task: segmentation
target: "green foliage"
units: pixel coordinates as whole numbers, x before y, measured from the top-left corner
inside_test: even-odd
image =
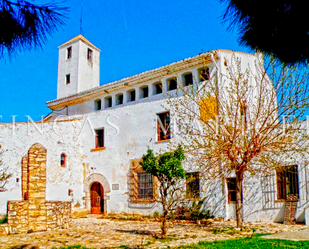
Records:
[[[68,8],[61,6],[62,2],[57,2],[51,1],[46,4],[36,4],[30,2],[36,2],[33,0],[24,1],[26,0],[2,0],[0,7],[1,25],[5,24],[6,28],[2,28],[0,34],[0,58],[5,54],[11,55],[14,52],[39,48],[47,41],[47,36],[52,34],[65,24],[67,18]]]
[[[0,224],[3,223],[7,223],[7,214],[5,217],[0,220]]]
[[[175,179],[182,179],[186,177],[186,171],[182,167],[182,162],[185,158],[184,151],[180,145],[175,151],[170,152],[166,152],[162,154],[158,155],[154,155],[153,151],[149,149],[147,150],[147,154],[142,157],[143,161],[140,163],[145,171],[146,172],[151,174],[156,177],[160,180],[161,178],[173,181]]]
[[[293,241],[283,240],[263,239],[255,236],[251,238],[246,238],[229,240],[225,240],[210,242],[200,242],[196,244],[186,245],[188,246],[174,247],[175,248],[197,248],[195,249],[205,248],[212,249],[210,248],[232,249],[257,249],[264,248],[262,249],[291,248],[309,248],[309,241]]]
[[[181,146],[177,146],[179,147],[173,151],[162,153],[164,154],[154,155],[153,151],[149,149],[147,150],[147,154],[142,157],[143,161],[140,164],[146,172],[157,178],[159,182],[159,187],[160,197],[157,201],[161,203],[163,208],[163,213],[161,217],[161,224],[162,236],[165,237],[167,232],[167,223],[168,219],[173,219],[174,215],[173,211],[174,211],[178,203],[182,198],[183,191],[179,185],[179,180],[185,178],[187,173],[182,167],[182,162],[185,158],[184,152]]]
[[[252,8],[252,1],[222,0],[218,0],[226,5],[226,10],[223,16],[224,21],[229,23],[229,29],[233,30],[235,27],[239,27],[239,40],[240,44],[245,45],[256,51],[261,51],[267,54],[274,56],[282,62],[286,64],[297,65],[301,63],[307,66],[309,55],[307,50],[307,46],[309,38],[307,21],[306,16],[306,9],[303,8],[302,2],[296,1],[288,1],[274,0],[271,5],[267,4],[268,2],[264,0]],[[283,39],[285,44],[289,44],[289,46],[295,48],[291,51],[286,51],[285,46],[277,46]],[[287,33],[295,28],[297,27],[293,34],[287,37]],[[266,15],[268,18],[264,19]]]

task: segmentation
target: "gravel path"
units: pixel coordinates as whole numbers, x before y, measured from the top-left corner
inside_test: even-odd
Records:
[[[79,245],[94,248],[116,248],[123,244],[131,247],[129,248],[143,248],[147,248],[162,248],[168,246],[175,246],[196,243],[202,240],[212,241],[215,240],[220,240],[250,236],[254,233],[275,233],[292,231],[296,231],[309,228],[303,225],[286,225],[271,223],[251,223],[245,224],[246,228],[241,231],[235,227],[235,222],[229,221],[225,222],[218,220],[210,220],[199,225],[198,224],[185,222],[175,224],[169,229],[168,234],[169,239],[165,240],[155,238],[155,236],[160,234],[160,223],[150,219],[143,219],[135,221],[129,220],[119,220],[109,219],[99,216],[88,216],[88,218],[77,218],[72,220],[70,229],[62,230],[24,234],[18,234],[0,237],[0,248],[40,248],[49,249],[55,247],[74,245]],[[306,230],[308,238],[308,230]]]

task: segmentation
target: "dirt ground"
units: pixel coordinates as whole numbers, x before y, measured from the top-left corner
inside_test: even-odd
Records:
[[[121,215],[105,217],[103,216],[88,215],[81,218],[73,218],[69,229],[63,230],[12,235],[0,237],[0,248],[49,248],[73,245],[79,245],[94,248],[116,248],[122,245],[128,246],[131,248],[163,248],[167,246],[175,246],[195,243],[202,240],[212,241],[215,240],[221,240],[249,236],[255,233],[273,233],[297,231],[308,229],[309,227],[302,225],[286,225],[274,223],[264,223],[260,222],[252,223],[246,223],[242,231],[236,228],[235,222],[212,219],[204,221],[200,224],[185,221],[175,223],[169,228],[167,240],[158,238],[160,231],[160,223],[152,218],[146,218],[139,216],[131,216]]]

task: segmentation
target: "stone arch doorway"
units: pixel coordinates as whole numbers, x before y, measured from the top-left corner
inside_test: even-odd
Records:
[[[104,213],[104,190],[102,185],[98,182],[93,182],[91,185],[90,189],[91,207],[91,214],[99,214]]]
[[[97,173],[94,173],[92,174],[86,178],[84,186],[85,197],[86,207],[89,212],[93,213],[92,206],[98,206],[98,202],[97,204],[93,203],[95,205],[92,205],[92,198],[94,202],[97,197],[96,201],[98,201],[99,200],[98,195],[100,198],[99,213],[107,213],[107,206],[109,198],[108,193],[110,193],[110,186],[106,178],[102,175]],[[91,191],[95,191],[92,193],[91,195]],[[93,194],[93,199],[92,197]]]

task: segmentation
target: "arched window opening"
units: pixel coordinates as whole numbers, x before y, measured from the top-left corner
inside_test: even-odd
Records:
[[[60,161],[61,167],[66,167],[66,155],[67,154],[63,153],[61,155],[61,160]]]

